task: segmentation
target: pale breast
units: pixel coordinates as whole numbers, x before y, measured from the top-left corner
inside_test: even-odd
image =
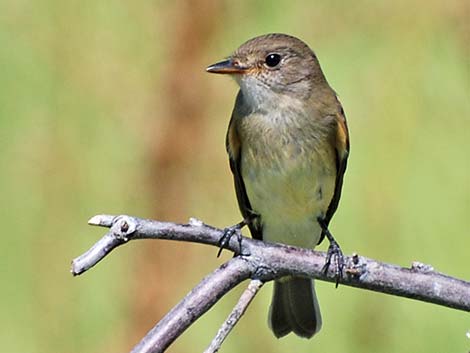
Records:
[[[289,128],[276,131],[276,127],[272,126],[267,129],[263,127],[263,133],[254,138],[252,134],[243,141],[241,165],[241,170],[249,200],[254,211],[261,215],[263,226],[263,239],[270,241],[305,247],[314,247],[318,242],[321,231],[317,221],[317,217],[325,214],[333,196],[335,184],[336,170],[333,153],[326,139],[319,138],[306,129]]]

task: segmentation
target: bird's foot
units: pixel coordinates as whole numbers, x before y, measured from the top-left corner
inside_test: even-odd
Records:
[[[330,243],[327,253],[326,258],[325,264],[322,270],[326,276],[333,258],[336,264],[335,273],[335,285],[337,289],[339,283],[343,276],[344,261],[344,257],[340,247],[329,230],[328,225],[324,218],[319,217],[317,219],[322,229],[322,233],[327,237]]]
[[[241,222],[232,226],[228,227],[223,230],[223,234],[219,240],[218,243],[219,249],[217,255],[218,258],[221,254],[222,250],[228,245],[232,237],[232,236],[236,235],[239,245],[239,250],[241,254],[242,244],[242,237],[241,230],[246,224],[245,220]]]
[[[343,254],[340,247],[338,243],[333,239],[331,241],[327,252],[325,264],[322,270],[326,276],[333,258],[335,263],[335,285],[337,289],[339,283],[343,276],[344,260]]]

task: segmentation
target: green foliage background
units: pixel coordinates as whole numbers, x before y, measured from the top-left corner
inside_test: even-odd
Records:
[[[182,14],[198,10],[198,1],[68,2],[49,0],[38,2],[25,0],[0,3],[0,216],[2,227],[0,313],[0,338],[3,352],[101,352],[128,351],[138,338],[127,334],[133,301],[140,300],[140,294],[132,290],[135,273],[146,269],[132,265],[146,244],[134,244],[123,247],[86,275],[75,279],[68,273],[70,260],[85,250],[104,232],[87,227],[86,220],[96,213],[127,213],[151,218],[155,202],[147,191],[148,146],[160,124],[170,117],[159,114],[166,103],[159,98],[166,88],[161,79],[173,59],[168,49],[175,37],[174,24]],[[264,1],[223,1],[215,21],[216,32],[202,59],[209,64],[225,56],[250,37],[267,32],[286,32],[302,38],[315,49],[329,81],[341,97],[349,121],[352,149],[341,205],[331,227],[346,253],[356,253],[409,267],[413,259],[432,264],[438,271],[469,280],[470,216],[470,34],[468,1]],[[323,331],[311,341],[290,337],[276,341],[265,324],[271,289],[267,285],[224,345],[221,352],[469,352],[470,317],[466,313],[409,300],[323,283],[316,283],[324,319]],[[237,87],[226,78],[206,75],[201,66],[200,74],[207,87],[207,119],[203,150],[194,150],[193,162],[187,172],[191,183],[187,218],[193,215],[219,227],[235,223],[239,218],[224,148],[224,135]],[[243,288],[236,289],[171,346],[170,353],[203,351]],[[206,273],[220,264],[213,249],[192,246],[192,259],[168,264],[182,268],[177,291],[169,296],[174,304]],[[160,297],[148,305],[159,305]]]

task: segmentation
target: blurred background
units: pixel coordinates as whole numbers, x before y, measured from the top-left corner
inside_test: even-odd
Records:
[[[346,254],[356,253],[407,267],[415,260],[434,265],[437,270],[469,281],[470,216],[470,3],[464,0],[358,1],[189,1],[77,2],[19,0],[0,3],[0,185],[2,236],[0,251],[1,290],[0,295],[0,338],[3,352],[128,352],[139,339],[205,275],[230,257],[230,253],[217,260],[215,247],[157,241],[133,242],[117,250],[91,271],[75,279],[69,272],[70,260],[88,249],[106,230],[87,227],[87,220],[96,213],[127,214],[183,223],[193,216],[222,228],[240,220],[224,145],[225,133],[237,88],[230,78],[205,74],[204,67],[226,56],[247,39],[269,32],[284,32],[300,37],[316,51],[329,82],[339,94],[348,118],[352,147],[341,203],[330,227]],[[319,282],[317,288],[324,320],[323,329],[315,339],[274,338],[266,324],[272,284],[266,285],[222,348],[222,352],[469,352],[470,317],[467,313],[405,299]],[[245,283],[224,298],[170,347],[169,352],[201,352],[208,344],[245,287]]]

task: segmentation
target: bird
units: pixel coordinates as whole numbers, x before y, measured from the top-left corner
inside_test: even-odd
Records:
[[[305,42],[293,36],[280,33],[271,33],[253,38],[243,44],[224,60],[207,67],[206,72],[230,75],[238,83],[239,88],[226,136],[226,145],[237,198],[243,221],[228,229],[228,236],[247,225],[253,238],[265,241],[312,249],[326,237],[330,242],[324,268],[326,272],[333,258],[336,262],[336,285],[342,276],[343,260],[341,249],[328,228],[330,222],[338,206],[350,149],[349,134],[344,111],[337,95],[325,78],[316,55]],[[287,276],[275,280],[272,300],[269,312],[268,324],[276,337],[280,338],[292,332],[303,338],[312,338],[320,329],[323,324],[312,278]]]

